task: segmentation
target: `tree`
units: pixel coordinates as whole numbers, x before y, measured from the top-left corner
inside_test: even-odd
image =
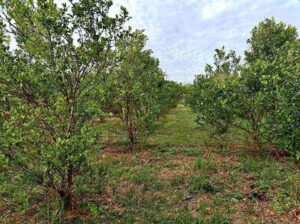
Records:
[[[176,83],[177,82],[166,80],[162,80],[164,81],[160,82],[158,87],[159,89],[159,99],[158,99],[160,106],[158,117],[165,114],[171,109],[176,107],[181,99],[183,98],[184,91],[184,87],[180,84]]]
[[[206,65],[205,70],[206,75],[198,75],[194,81],[194,82],[189,99],[189,103],[193,109],[198,113],[197,123],[202,124],[204,122],[208,124],[216,126],[218,133],[225,133],[233,123],[234,117],[234,111],[233,103],[237,93],[234,91],[236,80],[240,71],[240,57],[236,56],[235,52],[231,51],[228,53],[224,52],[224,47],[221,49],[216,49],[216,53],[214,56],[214,66]]]
[[[152,52],[153,51],[144,49],[147,39],[142,31],[136,31],[134,32],[130,32],[122,40],[117,43],[116,54],[121,59],[119,63],[116,64],[112,73],[108,78],[106,83],[105,96],[106,101],[110,110],[123,121],[125,125],[129,143],[128,145],[130,150],[133,149],[139,137],[144,136],[152,129],[156,116],[159,112],[159,91],[158,84],[164,80],[163,74],[159,68],[159,61],[151,56]]]
[[[289,55],[291,46],[297,41],[297,32],[296,28],[292,26],[288,26],[282,22],[276,23],[275,19],[271,18],[263,21],[253,28],[251,37],[247,41],[250,45],[250,50],[245,52],[246,64],[241,74],[240,87],[240,95],[238,108],[239,112],[238,116],[249,123],[250,127],[250,132],[256,142],[260,145],[261,141],[270,141],[268,134],[274,127],[274,122],[280,123],[286,119],[280,118],[275,119],[274,115],[270,120],[271,114],[277,114],[279,110],[287,110],[286,106],[280,105],[283,99],[280,93],[284,89],[289,92],[295,89],[294,85],[297,85],[297,72],[294,70],[295,66],[294,61],[298,59],[294,50],[294,55]],[[298,108],[289,106],[297,112]],[[289,99],[285,99],[289,101],[292,100],[292,94]],[[292,63],[287,63],[287,57]],[[291,83],[291,76],[295,83]]]
[[[266,134],[269,141],[283,148],[287,149],[295,156],[299,159],[300,157],[300,41],[299,40],[285,44],[280,51],[277,58],[273,63],[274,69],[274,79],[276,82],[276,86],[275,95],[276,99],[275,110],[267,117],[268,131]]]
[[[64,209],[69,213],[72,209],[72,194],[81,175],[85,173],[89,163],[89,156],[97,147],[98,132],[93,127],[91,119],[97,115],[99,109],[95,107],[95,99],[99,91],[98,86],[109,72],[111,67],[109,58],[111,50],[116,40],[124,33],[123,24],[128,18],[128,14],[125,8],[121,8],[121,13],[113,18],[108,15],[112,2],[108,0],[89,0],[69,1],[61,6],[57,6],[53,0],[33,1],[21,0],[1,1],[1,27],[0,36],[1,46],[0,75],[1,109],[1,155],[7,162],[10,173],[14,173],[22,179],[39,186],[46,190],[51,189],[55,191],[63,201]],[[7,41],[9,36],[15,40],[15,44]],[[7,24],[7,28],[4,27],[3,23]]]
[[[292,26],[288,26],[283,23],[278,23],[272,18],[263,21],[253,28],[251,37],[247,40],[250,45],[249,50],[245,52],[245,64],[242,66],[239,65],[240,58],[236,58],[234,53],[225,54],[224,50],[216,50],[215,61],[214,66],[206,65],[206,76],[197,76],[194,83],[191,99],[192,108],[199,113],[198,123],[203,120],[210,124],[217,126],[221,134],[225,132],[231,127],[236,127],[242,129],[250,135],[260,149],[263,143],[269,143],[278,145],[293,151],[298,151],[299,147],[299,95],[299,41],[296,28]],[[232,60],[228,59],[232,56]]]
[[[205,70],[206,76],[212,77],[213,76],[215,77],[220,76],[222,79],[224,76],[228,76],[237,75],[240,71],[241,67],[240,63],[241,61],[241,57],[236,55],[236,52],[232,50],[227,53],[226,53],[224,45],[221,49],[217,49],[215,50],[214,61],[214,65],[212,66],[208,64],[206,65]]]
[[[295,26],[287,25],[282,22],[277,23],[273,17],[270,19],[266,19],[253,28],[251,32],[251,37],[246,41],[250,46],[249,50],[245,51],[245,58],[248,63],[254,62],[254,61],[259,59],[270,62],[276,58],[278,53],[278,49],[282,48],[287,42],[294,42],[298,35]]]
[[[234,101],[235,115],[236,118],[233,126],[237,127],[243,130],[248,133],[257,147],[261,149],[263,141],[265,141],[263,134],[265,128],[266,122],[266,118],[275,108],[275,98],[272,85],[272,76],[274,68],[261,60],[257,60],[254,64],[254,62],[248,65],[248,67],[242,69],[241,76],[238,80],[238,84],[236,90],[237,96]]]

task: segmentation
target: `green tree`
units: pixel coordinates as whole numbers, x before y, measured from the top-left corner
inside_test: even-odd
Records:
[[[120,37],[124,31],[122,26],[128,18],[126,9],[122,8],[120,14],[114,17],[108,15],[112,2],[108,0],[88,0],[70,1],[60,6],[56,5],[53,0],[32,1],[22,0],[1,1],[1,32],[0,39],[1,43],[0,76],[1,108],[1,155],[9,165],[7,169],[16,176],[46,190],[51,189],[58,193],[63,202],[64,208],[68,212],[72,210],[72,195],[77,186],[81,176],[86,172],[89,165],[89,155],[100,144],[97,140],[99,134],[92,124],[91,119],[96,116],[99,110],[95,104],[99,90],[98,85],[109,72],[110,64],[110,53],[115,41]],[[9,36],[16,41],[6,42]],[[4,22],[8,25],[4,28]]]
[[[116,64],[112,73],[108,78],[106,83],[105,96],[107,108],[122,120],[125,125],[129,143],[129,149],[133,149],[139,137],[144,136],[153,128],[153,124],[159,111],[159,90],[158,85],[164,78],[163,74],[159,68],[159,61],[151,56],[152,52],[153,51],[144,49],[147,39],[142,31],[129,32],[122,40],[117,43],[116,54],[120,58],[120,62]]]
[[[250,127],[250,132],[255,141],[259,144],[264,141],[274,142],[270,139],[276,132],[279,134],[279,129],[271,135],[268,134],[274,129],[275,122],[278,126],[285,125],[281,121],[288,122],[282,116],[285,113],[286,118],[291,119],[289,110],[296,111],[300,109],[290,103],[289,106],[282,102],[291,102],[294,94],[298,95],[296,90],[299,86],[297,68],[297,53],[296,48],[291,51],[297,41],[298,34],[296,28],[290,25],[287,25],[281,22],[277,23],[274,18],[270,18],[263,21],[253,28],[251,37],[247,41],[250,45],[250,49],[245,52],[246,60],[246,64],[241,74],[240,85],[240,96],[238,105],[239,117],[247,121]],[[278,113],[281,112],[281,118],[270,116]],[[293,117],[293,123],[298,126],[297,118]],[[288,95],[282,96],[285,91],[290,93],[289,98]],[[286,132],[281,134],[282,138],[288,133]],[[284,127],[286,131],[290,128]]]
[[[214,66],[206,65],[205,70],[205,75],[198,75],[195,80],[190,94],[191,94],[188,101],[191,106],[198,114],[197,122],[200,124],[204,123],[216,126],[218,133],[225,133],[233,123],[234,119],[234,111],[233,102],[237,95],[235,88],[235,83],[240,71],[240,56],[239,58],[233,50],[228,53],[224,52],[224,47],[221,49],[216,49],[216,53],[214,56]]]
[[[253,28],[251,32],[251,37],[246,41],[250,46],[249,50],[245,51],[245,58],[248,63],[255,62],[255,60],[262,59],[260,60],[271,62],[277,57],[278,53],[278,49],[280,49],[288,42],[294,42],[298,35],[295,26],[287,25],[282,22],[277,23],[273,17],[270,19],[266,19]]]
[[[273,63],[274,71],[273,78],[276,82],[275,98],[276,96],[275,110],[268,116],[267,120],[268,128],[267,137],[269,141],[283,148],[287,149],[299,159],[300,157],[300,43],[299,39],[296,41],[287,43],[280,51],[277,58]]]
[[[242,69],[241,75],[237,81],[238,83],[236,90],[238,97],[235,98],[233,107],[235,108],[235,117],[238,119],[235,119],[234,126],[239,128],[243,130],[248,133],[257,147],[261,149],[263,141],[265,141],[263,134],[266,127],[266,119],[268,115],[275,109],[275,98],[273,89],[272,84],[272,77],[274,68],[268,64],[258,59],[257,61],[250,64],[245,68]]]
[[[206,65],[206,76],[197,76],[195,80],[192,93],[190,99],[191,105],[199,114],[198,122],[205,121],[210,124],[217,126],[221,133],[225,132],[231,127],[237,127],[247,132],[252,138],[257,146],[261,147],[263,143],[273,143],[288,149],[291,151],[299,150],[299,88],[299,41],[297,31],[295,27],[286,25],[282,22],[278,23],[272,18],[263,21],[253,28],[251,37],[247,40],[250,45],[249,50],[245,52],[245,64],[241,67],[239,64],[240,58],[236,57],[234,53],[225,54],[224,49],[216,50],[214,66]]]
[[[158,116],[160,116],[166,114],[170,109],[175,108],[183,97],[184,91],[184,87],[180,84],[176,83],[175,81],[163,80],[164,81],[160,82],[158,86],[159,90],[159,101],[160,107]]]
[[[227,76],[237,75],[240,71],[241,67],[240,63],[241,61],[241,57],[236,55],[236,52],[232,50],[227,53],[226,53],[224,45],[221,49],[217,49],[215,50],[214,61],[213,66],[208,64],[206,65],[205,70],[205,75],[209,77],[221,78],[222,79]]]

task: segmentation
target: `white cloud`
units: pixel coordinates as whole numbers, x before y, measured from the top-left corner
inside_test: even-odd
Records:
[[[235,2],[238,2],[236,1],[213,0],[211,1],[207,1],[207,2],[203,7],[201,13],[203,19],[210,19],[234,7],[235,6]]]
[[[223,13],[233,10],[238,9],[236,8],[241,7],[241,5],[245,3],[250,2],[249,0],[201,0],[203,1],[199,4],[196,0],[189,0],[191,1],[195,4],[198,4],[201,9],[201,13],[202,19],[206,20],[214,18],[219,16]],[[256,1],[250,1],[253,3]]]

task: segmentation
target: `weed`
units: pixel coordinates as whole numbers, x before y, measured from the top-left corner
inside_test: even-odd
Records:
[[[298,200],[294,198],[289,196],[288,194],[284,192],[279,192],[273,199],[273,207],[275,211],[281,212],[288,211],[292,208],[296,206],[296,205],[299,206],[300,204]]]
[[[215,165],[213,160],[212,157],[208,157],[207,159],[201,158],[197,158],[195,161],[194,168],[203,172],[203,173],[207,173],[207,171],[208,171]]]
[[[184,184],[186,179],[185,176],[175,176],[172,180],[170,184],[171,184],[172,187],[176,187],[177,186],[182,185]]]
[[[197,192],[210,193],[214,193],[221,192],[223,189],[223,187],[211,181],[206,180],[206,177],[202,174],[203,175],[193,176],[192,175],[191,181],[189,187],[189,192]]]
[[[134,183],[139,185],[143,185],[143,191],[147,191],[149,190],[153,191],[155,190],[159,190],[163,188],[163,186],[162,182],[160,182],[159,178],[155,175],[153,170],[149,168],[143,168],[143,167],[135,171],[134,170],[129,173],[128,178],[129,180],[134,182]]]

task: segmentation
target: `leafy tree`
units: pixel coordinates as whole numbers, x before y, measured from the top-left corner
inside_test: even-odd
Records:
[[[246,41],[250,46],[249,50],[245,51],[245,58],[248,63],[254,62],[256,60],[260,59],[264,61],[272,62],[276,58],[278,53],[278,49],[282,48],[287,42],[294,42],[298,35],[295,26],[287,25],[282,22],[277,23],[273,17],[270,19],[266,19],[253,28],[251,32],[251,37]]]
[[[275,110],[275,99],[273,89],[270,85],[272,81],[273,68],[267,64],[260,60],[259,60],[254,63],[250,64],[247,68],[242,69],[241,76],[238,80],[238,85],[236,89],[237,96],[234,102],[235,114],[236,120],[235,118],[234,126],[239,128],[245,131],[250,135],[257,147],[261,147],[264,140],[262,135],[265,128],[265,124],[266,118],[271,111]]]
[[[175,108],[183,97],[184,92],[184,88],[181,84],[175,83],[177,82],[166,80],[162,80],[164,81],[160,82],[158,87],[159,89],[159,101],[160,107],[158,116],[159,115],[163,115],[167,113],[170,109]]]
[[[236,55],[236,52],[231,50],[227,53],[226,53],[224,45],[221,49],[217,49],[215,50],[214,61],[214,65],[212,66],[208,64],[206,65],[205,70],[206,76],[212,77],[213,76],[216,78],[223,78],[224,76],[228,76],[237,75],[240,71],[241,67],[240,63],[241,59],[241,57]]]
[[[203,121],[209,124],[216,126],[218,133],[225,133],[232,124],[234,119],[233,102],[236,97],[235,86],[235,80],[238,76],[240,69],[240,57],[236,56],[235,52],[231,51],[228,53],[224,52],[224,47],[221,49],[217,49],[214,58],[214,66],[206,65],[205,70],[206,74],[196,76],[189,101],[190,106],[198,113],[197,121],[200,125]]]
[[[64,208],[68,212],[72,210],[72,195],[79,183],[80,177],[89,170],[89,154],[98,147],[98,133],[92,124],[91,119],[96,116],[99,110],[95,104],[99,91],[98,85],[108,73],[110,69],[110,53],[115,41],[120,37],[124,31],[122,26],[128,18],[127,11],[121,7],[121,13],[113,18],[108,15],[112,2],[108,0],[88,0],[70,1],[58,7],[53,0],[33,1],[21,0],[1,1],[0,61],[1,123],[1,156],[7,161],[9,173],[17,176],[22,180],[33,183],[46,190],[51,189],[58,193],[63,202]],[[16,41],[7,42],[9,36]],[[7,23],[7,28],[4,28],[3,23]]]
[[[276,99],[275,110],[267,117],[268,130],[266,134],[270,142],[287,149],[295,155],[299,160],[300,152],[300,81],[300,42],[299,39],[296,41],[287,43],[280,51],[277,58],[273,63],[274,69],[274,79],[276,82],[276,89],[275,93]]]
[[[255,141],[259,143],[273,137],[267,135],[274,127],[274,123],[280,123],[285,119],[277,117],[277,120],[273,115],[271,119],[270,114],[278,114],[279,110],[283,110],[288,110],[286,106],[280,105],[282,101],[291,101],[294,96],[291,95],[283,100],[281,93],[284,90],[296,94],[295,88],[299,83],[296,78],[298,75],[295,69],[297,58],[296,51],[290,51],[291,46],[294,46],[298,36],[296,28],[292,26],[288,26],[281,22],[277,23],[274,18],[270,18],[263,21],[253,28],[251,37],[247,40],[250,45],[250,50],[245,52],[246,60],[246,64],[241,74],[240,87],[240,95],[238,108],[240,113],[237,115],[248,122],[250,127],[250,132]],[[290,105],[291,109],[297,111],[297,107]],[[288,64],[287,57],[292,63]],[[291,79],[295,82],[291,83]],[[289,113],[286,111],[286,116]],[[296,122],[297,125],[297,120],[292,120]]]
[[[144,49],[147,39],[142,31],[129,32],[122,40],[117,43],[116,54],[121,59],[119,64],[117,63],[112,73],[108,78],[106,83],[105,98],[109,109],[124,122],[129,142],[129,149],[133,149],[139,137],[143,136],[153,128],[153,124],[159,111],[159,91],[158,84],[163,81],[164,76],[159,68],[159,61],[151,56],[152,52],[153,51]]]
[[[221,133],[225,132],[231,127],[237,127],[245,131],[250,134],[257,146],[261,147],[263,143],[272,143],[287,148],[291,151],[299,150],[299,88],[299,40],[296,28],[292,26],[288,26],[283,23],[278,23],[272,18],[263,21],[253,28],[252,35],[247,41],[250,45],[249,50],[245,52],[245,64],[241,67],[239,64],[240,58],[236,57],[234,53],[225,54],[224,49],[216,50],[215,61],[214,66],[206,65],[206,76],[197,76],[194,83],[191,99],[191,104],[195,111],[199,112],[199,117],[198,122],[203,120],[210,124],[217,126]]]

